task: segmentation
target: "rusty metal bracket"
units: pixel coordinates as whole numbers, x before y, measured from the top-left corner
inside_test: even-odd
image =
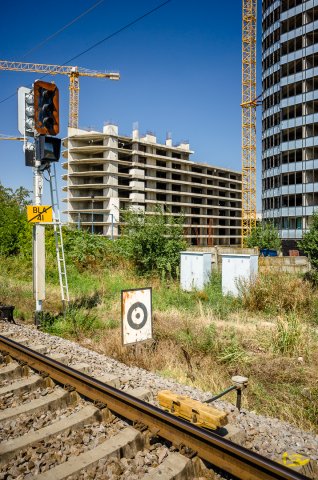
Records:
[[[68,391],[68,392],[72,392],[76,391],[76,388],[73,386],[69,384],[65,384],[64,387],[64,389]]]
[[[146,431],[148,428],[148,426],[141,422],[137,421],[133,422],[133,427],[139,431],[142,432]]]
[[[3,358],[4,358],[4,363],[8,364],[7,365],[12,362],[13,362],[13,359],[10,355],[6,354],[5,354]]]
[[[176,445],[175,445],[177,449],[178,449],[180,453],[190,459],[191,459],[197,455],[197,452],[193,450],[185,445],[181,443],[182,444]]]
[[[25,361],[21,360],[17,360],[17,363],[22,367],[28,366],[28,363]]]

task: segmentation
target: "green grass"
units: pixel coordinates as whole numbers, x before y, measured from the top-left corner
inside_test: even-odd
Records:
[[[273,348],[274,352],[279,353],[283,355],[287,355],[291,356],[298,352],[299,346],[301,342],[302,330],[301,324],[298,317],[294,314],[290,314],[285,318],[278,318],[277,321],[276,333],[273,338]]]
[[[318,299],[317,291],[295,276],[284,275],[284,281],[271,276],[262,277],[256,286],[245,292],[244,300],[222,295],[220,275],[214,273],[209,283],[203,291],[184,292],[180,290],[179,282],[150,276],[144,278],[135,274],[130,267],[78,267],[74,264],[68,264],[68,276],[72,305],[66,315],[53,314],[59,301],[58,277],[55,265],[49,260],[48,269],[45,310],[52,312],[46,315],[43,324],[43,329],[55,335],[80,341],[92,340],[92,346],[121,361],[152,370],[184,382],[191,382],[198,387],[217,392],[229,386],[232,375],[239,373],[250,377],[250,384],[244,395],[248,400],[248,408],[289,421],[303,428],[317,429],[317,375],[314,367],[318,359],[318,334],[315,330]],[[120,290],[149,287],[153,289],[154,341],[151,347],[151,354],[145,354],[139,358],[127,355],[121,345],[120,326]],[[32,277],[29,260],[10,257],[0,262],[0,302],[16,305],[15,317],[20,320],[33,321],[34,302],[32,292]],[[298,362],[298,356],[303,357],[303,362]]]
[[[89,312],[82,311],[75,308],[71,308],[64,315],[60,315],[54,318],[46,315],[42,321],[42,329],[47,332],[61,337],[70,338],[74,337],[79,338],[83,335],[93,335],[98,331],[106,327],[101,320],[99,320],[97,316]]]
[[[164,312],[169,310],[176,309],[181,311],[192,312],[196,311],[198,302],[196,298],[194,293],[186,292],[180,290],[178,283],[170,282],[172,283],[167,283],[163,282],[158,288],[153,289],[153,308]]]
[[[154,308],[164,312],[169,310],[174,309],[191,313],[199,313],[201,307],[206,312],[210,310],[219,317],[223,319],[227,317],[231,313],[239,309],[241,305],[240,300],[230,296],[222,296],[221,275],[217,273],[213,273],[209,282],[203,291],[199,291],[185,292],[180,289],[179,281],[163,282],[153,290],[153,302]]]

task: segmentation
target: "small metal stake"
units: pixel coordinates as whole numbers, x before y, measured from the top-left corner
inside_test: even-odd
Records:
[[[228,393],[234,390],[238,391],[237,392],[237,397],[236,406],[240,412],[241,406],[242,394],[242,390],[246,388],[248,384],[248,379],[247,377],[239,376],[233,376],[232,379],[233,385],[222,392],[212,397],[204,402],[205,403],[210,403],[222,397]]]
[[[240,412],[241,406],[242,394],[242,390],[246,388],[248,384],[248,379],[247,377],[239,376],[233,376],[231,380],[236,388],[237,392],[237,397],[236,406]]]

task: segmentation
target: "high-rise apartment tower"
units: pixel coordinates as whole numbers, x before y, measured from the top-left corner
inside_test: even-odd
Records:
[[[318,208],[318,0],[262,0],[262,91],[263,95],[262,132],[262,196],[263,218],[272,220],[277,226],[286,248],[293,247],[308,228],[313,211]]]

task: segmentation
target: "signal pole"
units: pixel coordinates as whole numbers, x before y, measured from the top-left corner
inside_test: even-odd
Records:
[[[24,87],[20,87],[18,93],[18,128],[25,140],[24,146],[26,166],[33,166],[33,179],[34,207],[42,206],[43,184],[43,171],[50,168],[50,162],[59,160],[61,140],[55,137],[59,132],[59,94],[58,89],[55,84],[37,80],[34,84],[32,89]],[[42,307],[42,303],[45,298],[45,228],[44,224],[40,224],[41,218],[33,224],[32,238],[33,258],[33,294],[35,301],[35,326],[41,325]],[[34,137],[34,143],[30,143],[26,141],[26,137]],[[61,262],[58,245],[57,246],[57,261]],[[65,272],[63,272],[66,278],[66,271],[64,267]],[[64,250],[63,252],[63,263],[64,261]],[[58,263],[60,272],[60,263]]]
[[[35,301],[35,325],[39,326],[41,322],[42,302],[45,298],[45,225],[35,224],[33,227],[33,290]],[[34,205],[37,206],[42,205],[43,185],[43,172],[40,170],[41,162],[38,156],[38,150],[37,145],[35,145],[34,160],[33,177]],[[35,138],[35,144],[39,141],[38,134]]]

